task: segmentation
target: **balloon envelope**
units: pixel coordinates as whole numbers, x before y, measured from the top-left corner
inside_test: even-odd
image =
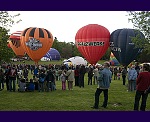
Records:
[[[7,47],[10,48],[12,48],[10,46],[10,42],[8,42]]]
[[[49,60],[49,61],[52,60],[60,60],[61,57],[59,52],[57,52],[59,51],[53,48],[50,48],[50,49],[42,59]]]
[[[25,53],[25,52],[21,44],[21,39],[20,41],[21,33],[23,31],[19,31],[12,33],[9,38],[9,42],[10,46],[16,55],[16,56],[21,57],[23,57]]]
[[[67,60],[72,62],[72,65],[76,66],[77,65],[85,65],[86,66],[87,65],[87,61],[83,58],[79,56],[74,56],[76,57],[72,57]]]
[[[80,28],[76,34],[75,38],[75,42],[78,49],[83,56],[84,57],[85,57],[87,61],[91,64],[96,64],[105,53],[107,50],[109,46],[109,42],[110,34],[107,28],[104,27],[100,25],[96,24],[90,24],[85,26],[81,28]]]
[[[116,58],[112,52],[111,51],[110,58],[110,62],[109,60],[110,64],[110,65],[114,66],[118,66],[119,64],[118,60]]]
[[[121,64],[125,66],[126,66],[132,62],[135,58],[142,50],[141,48],[135,48],[134,42],[133,44],[131,38],[131,37],[135,37],[139,34],[140,34],[140,38],[145,38],[143,34],[140,32],[136,30],[132,29],[119,29],[115,30],[115,31],[111,33],[110,40],[110,46],[111,50],[116,58],[119,62]]]
[[[35,28],[31,27],[26,29],[22,32],[21,37],[21,41],[24,49],[30,58],[36,63],[48,52],[51,47],[53,43],[53,37],[51,33],[47,30],[43,28]]]

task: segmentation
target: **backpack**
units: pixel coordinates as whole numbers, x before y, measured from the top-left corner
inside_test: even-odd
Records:
[[[45,81],[45,78],[40,77],[39,81],[42,83]]]

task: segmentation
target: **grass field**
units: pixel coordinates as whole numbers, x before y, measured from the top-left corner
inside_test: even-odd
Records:
[[[122,80],[118,80],[112,81],[111,86],[109,90],[109,94],[108,107],[106,108],[101,108],[97,110],[94,110],[90,107],[94,105],[94,94],[97,87],[97,85],[87,85],[87,73],[85,76],[85,88],[74,87],[72,91],[67,90],[62,92],[61,87],[61,82],[59,81],[56,82],[56,86],[57,90],[52,92],[37,92],[39,91],[21,93],[17,92],[12,92],[6,91],[6,87],[3,91],[0,91],[0,111],[133,111],[133,107],[134,101],[135,92],[128,92],[127,90],[127,86],[123,86],[122,84]],[[150,97],[148,97],[146,110],[150,112]],[[101,94],[100,99],[100,106],[102,105],[103,101],[103,94]]]
[[[44,64],[42,65],[46,64],[44,65],[53,64],[62,64],[63,63],[63,59],[62,61],[39,61],[38,64]],[[26,60],[23,62],[24,61],[18,62],[20,61],[16,62],[12,62],[10,63],[17,64],[35,64],[34,61],[30,60],[31,61]],[[104,60],[100,60],[100,61],[97,62],[101,64],[105,62]]]
[[[120,80],[112,81],[111,86],[109,90],[109,96],[108,107],[106,108],[101,108],[97,110],[94,110],[89,107],[93,106],[94,100],[94,95],[97,85],[87,85],[87,75],[86,73],[85,80],[85,88],[73,87],[75,88],[71,91],[68,90],[64,91],[61,90],[61,82],[59,81],[56,82],[57,88],[57,90],[52,92],[37,92],[39,91],[21,93],[17,92],[9,92],[5,89],[2,91],[0,91],[0,110],[3,111],[131,111],[133,110],[134,98],[135,92],[127,92],[127,87],[122,85],[122,81]],[[148,97],[147,104],[147,109],[145,110],[150,110],[150,97]],[[101,94],[100,99],[100,105],[102,105],[103,99],[103,94]]]

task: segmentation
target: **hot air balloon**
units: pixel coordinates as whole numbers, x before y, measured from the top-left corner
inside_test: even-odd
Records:
[[[7,45],[8,48],[11,48],[9,43],[11,42],[8,42]]]
[[[110,61],[109,61],[111,66],[118,66],[119,64],[118,60],[116,58],[112,52],[111,51],[110,57]]]
[[[61,57],[59,52],[57,52],[59,51],[53,48],[50,48],[50,49],[46,54],[41,60],[41,61],[45,61],[56,60],[60,60]]]
[[[21,33],[23,31],[19,31],[12,33],[9,38],[9,44],[12,49],[16,55],[16,56],[21,57],[23,57],[25,53],[25,52],[21,44],[21,39],[20,41]]]
[[[35,63],[36,64],[38,64],[38,61],[48,52],[51,47],[53,43],[53,37],[51,33],[47,30],[43,28],[42,28],[31,27],[26,29],[22,32],[21,37],[21,39],[22,45],[25,51],[28,55]]]
[[[141,32],[134,29],[118,29],[116,30],[111,33],[110,40],[110,47],[112,52],[119,62],[121,64],[125,66],[128,66],[129,63],[133,61],[138,54],[141,53],[142,49],[140,48],[135,48],[134,42],[133,44],[131,38],[132,37],[137,37],[135,36],[140,35],[140,39],[145,38],[143,34],[142,32],[141,34]]]
[[[76,57],[72,57],[68,59],[65,61],[62,62],[66,63],[67,62],[71,62],[73,66],[80,65],[82,65],[86,66],[87,65],[87,61],[83,58],[79,56],[74,56]]]
[[[90,64],[96,64],[105,53],[107,50],[109,46],[109,42],[110,34],[108,30],[108,29],[103,26],[96,24],[90,24],[85,26],[81,28],[80,28],[76,34],[75,38],[75,42],[78,49],[83,56]]]

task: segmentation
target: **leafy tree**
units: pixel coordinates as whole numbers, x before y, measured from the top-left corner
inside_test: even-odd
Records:
[[[76,46],[73,42],[67,42],[69,43],[63,42],[59,42],[56,36],[54,39],[54,44],[53,42],[52,48],[54,48],[58,50],[62,58],[69,58],[75,56],[81,56],[81,54],[78,50]]]
[[[109,61],[110,59],[110,55],[111,51],[109,47],[105,54],[101,59],[101,60],[105,60]]]
[[[4,60],[4,62],[9,62],[11,57],[15,56],[14,55],[14,54],[11,48],[8,48],[7,43],[8,38],[9,38],[8,32],[9,31],[4,28],[0,27],[0,62],[1,64]]]
[[[9,37],[8,32],[9,32],[9,28],[13,26],[15,24],[21,21],[22,20],[19,20],[15,21],[14,19],[21,14],[11,15],[6,11],[0,11],[0,64],[3,60],[4,61],[8,62],[9,61],[11,57],[13,57],[14,54],[11,48],[10,50],[7,46],[7,41]]]
[[[137,56],[135,60],[138,62],[144,63],[145,62],[149,62],[150,60],[150,52],[149,54],[147,50],[143,50],[139,56]]]
[[[140,31],[145,35],[145,39],[140,39],[138,34],[137,37],[132,38],[132,40],[135,44],[136,47],[144,48],[145,51],[146,49],[149,54],[150,52],[150,11],[146,11],[134,12],[136,11],[132,12],[131,11],[127,13],[130,15],[128,15],[129,17],[129,22],[132,22],[135,29],[139,30]]]
[[[57,49],[58,51],[59,45],[59,40],[58,42],[57,37],[54,37],[54,41],[52,47],[53,48]]]
[[[9,30],[9,28],[13,26],[15,24],[20,22],[21,20],[20,19],[15,21],[14,19],[20,15],[19,13],[14,15],[10,15],[8,11],[0,11],[0,26],[4,28]]]

